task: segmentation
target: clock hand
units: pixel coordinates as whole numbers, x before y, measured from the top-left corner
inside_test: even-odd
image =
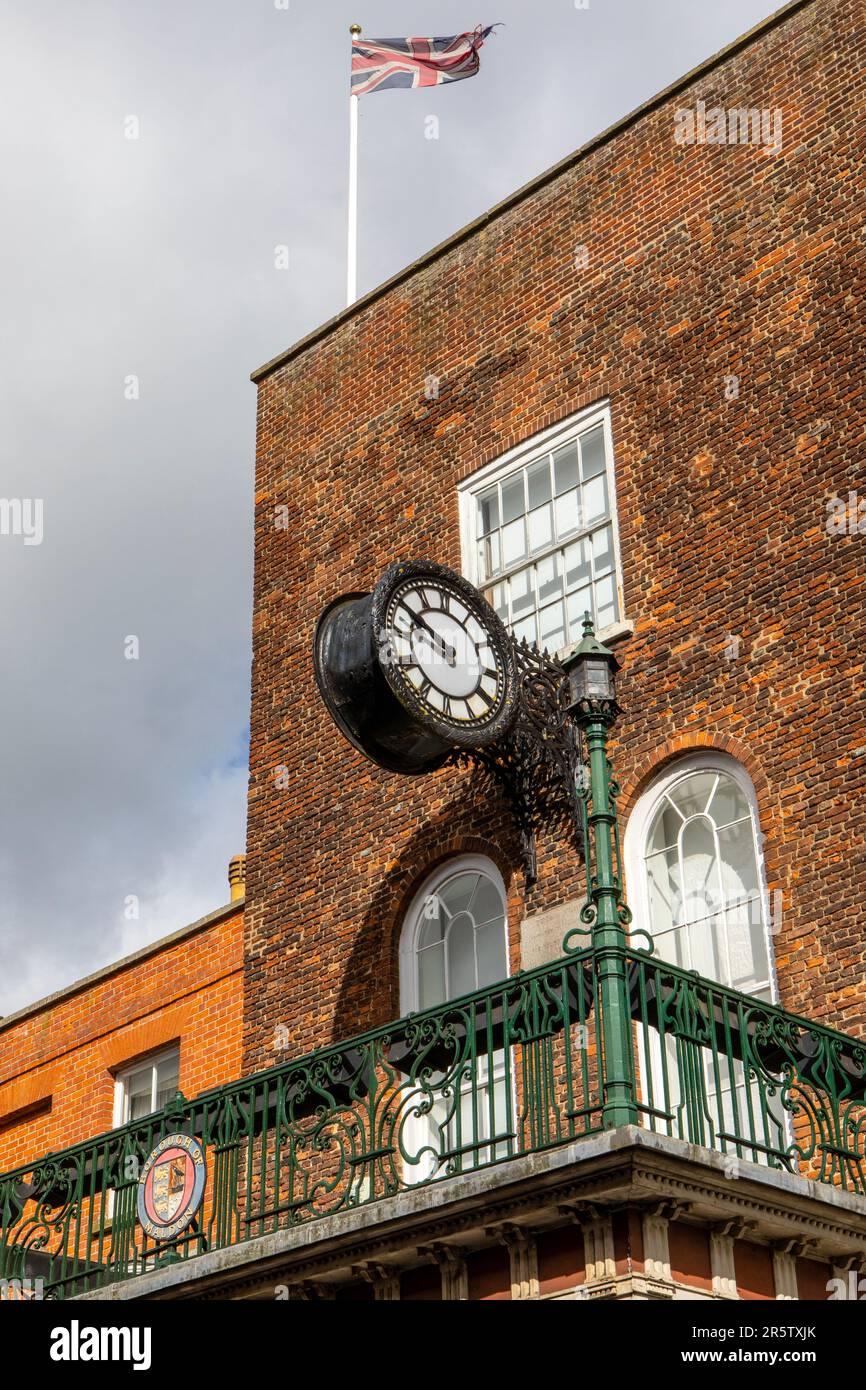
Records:
[[[449,666],[453,667],[456,663],[457,657],[456,650],[446,642],[424,618],[417,614],[413,614],[415,624],[424,630],[432,639],[433,643],[441,652]]]

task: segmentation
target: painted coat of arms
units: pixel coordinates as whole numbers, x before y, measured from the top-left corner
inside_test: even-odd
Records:
[[[172,1239],[192,1222],[202,1201],[206,1179],[206,1167],[204,1151],[198,1140],[188,1135],[172,1134],[165,1137],[148,1157],[138,1183],[137,1207],[140,1224],[152,1240]]]

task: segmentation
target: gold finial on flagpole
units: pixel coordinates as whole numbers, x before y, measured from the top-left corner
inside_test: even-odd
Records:
[[[350,27],[350,33],[354,39],[361,35],[362,30],[362,26],[358,24],[352,24]]]

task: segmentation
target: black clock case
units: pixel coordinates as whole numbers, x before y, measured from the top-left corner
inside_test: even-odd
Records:
[[[379,660],[373,616],[373,594],[352,594],[339,597],[325,610],[318,621],[314,641],[314,666],[317,685],[326,707],[344,736],[364,755],[389,772],[412,775],[427,773],[442,765],[455,746],[421,724],[401,705],[385,679]]]
[[[517,684],[514,645],[498,617],[479,591],[465,579],[436,561],[395,561],[386,568],[371,594],[349,594],[335,600],[320,616],[314,638],[314,668],[320,693],[337,726],[358,750],[388,771],[411,775],[431,772],[443,764],[454,750],[478,748],[508,734],[517,714]],[[385,669],[387,654],[379,650],[377,635],[384,632],[387,607],[395,585],[410,578],[447,584],[483,622],[498,648],[506,692],[497,715],[482,728],[472,726],[465,729],[437,728],[435,715],[414,702],[413,693],[399,684],[395,690]]]

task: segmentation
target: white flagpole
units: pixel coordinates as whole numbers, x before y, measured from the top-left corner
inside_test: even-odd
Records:
[[[350,155],[348,205],[348,254],[347,277],[347,306],[355,302],[357,295],[357,166],[358,144],[358,95],[350,94]],[[349,27],[353,43],[361,33],[361,25],[354,24]]]

